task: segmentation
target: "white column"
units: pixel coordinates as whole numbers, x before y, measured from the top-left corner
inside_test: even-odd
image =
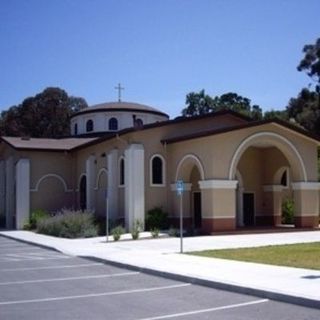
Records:
[[[11,157],[6,160],[5,167],[5,189],[6,199],[5,203],[6,217],[6,227],[7,229],[11,229],[15,226],[13,224],[14,210],[14,202],[15,194],[14,185],[15,181],[14,170],[14,162],[13,157]]]
[[[130,230],[132,229],[134,221],[138,219],[144,222],[145,208],[145,197],[144,170],[144,150],[143,145],[139,144],[131,144],[125,151],[125,224],[127,229]]]
[[[30,205],[30,159],[20,159],[16,165],[16,229],[22,229],[24,225],[29,219]]]
[[[109,152],[107,158],[108,180],[107,192],[108,194],[108,200],[109,218],[113,220],[117,218],[118,214],[118,183],[119,185],[118,176],[119,178],[118,169],[118,149],[114,149]]]
[[[87,204],[86,209],[89,210],[95,210],[95,205],[94,200],[95,202],[94,192],[96,173],[96,164],[95,162],[96,160],[94,155],[90,155],[88,159],[86,161],[86,179],[87,177],[86,183],[87,181],[86,190],[86,200]]]

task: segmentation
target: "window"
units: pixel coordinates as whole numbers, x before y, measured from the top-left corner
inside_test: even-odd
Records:
[[[86,124],[86,131],[88,132],[92,132],[94,128],[93,123],[93,119],[92,121],[91,119],[87,121]]]
[[[78,127],[77,122],[74,126],[74,135],[77,135],[78,133]]]
[[[150,170],[151,180],[151,185],[158,186],[163,186],[164,184],[164,160],[160,155],[156,155],[151,158]]]
[[[109,130],[115,131],[118,130],[118,120],[115,118],[111,118],[109,121]]]
[[[125,184],[125,163],[124,158],[122,158],[120,159],[119,170],[119,178],[120,186],[124,186]]]
[[[286,169],[283,173],[281,177],[281,185],[285,187],[288,187],[288,170]]]
[[[142,119],[137,119],[135,125],[139,128],[143,127],[143,123]]]

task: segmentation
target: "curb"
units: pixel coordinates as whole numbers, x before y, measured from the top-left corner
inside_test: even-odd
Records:
[[[84,256],[78,255],[77,257],[107,264],[117,267],[123,268],[134,271],[139,271],[147,274],[164,277],[168,279],[199,285],[221,290],[243,294],[252,295],[257,297],[270,299],[276,301],[288,303],[316,309],[320,309],[320,301],[314,299],[302,297],[260,289],[245,287],[239,285],[216,281],[198,278],[165,271],[161,271],[149,268],[129,264],[97,257],[89,256]],[[0,236],[14,240],[23,243],[34,245],[43,248],[69,255],[71,254],[55,248],[51,246],[35,243],[29,240],[18,239],[12,236],[0,234]]]

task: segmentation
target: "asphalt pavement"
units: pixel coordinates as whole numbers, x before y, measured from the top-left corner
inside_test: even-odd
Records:
[[[57,319],[133,319],[137,320],[168,319],[250,319],[286,319],[297,320],[303,319],[318,320],[320,316],[320,310],[275,301],[250,295],[245,295],[198,285],[187,281],[180,281],[157,276],[127,268],[116,267],[105,262],[82,258],[3,237],[0,237],[0,316],[1,320],[26,319],[42,319],[46,320]]]

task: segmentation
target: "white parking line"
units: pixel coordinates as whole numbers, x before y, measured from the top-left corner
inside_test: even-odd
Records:
[[[270,301],[267,299],[260,299],[262,300],[257,300],[249,302],[237,304],[229,305],[205,309],[198,310],[181,313],[178,313],[160,316],[153,317],[140,319],[138,320],[156,320],[173,318],[178,317],[193,315],[203,313],[205,313],[217,311],[236,308],[243,307],[256,304],[264,303]]]
[[[256,304],[264,303],[270,301],[267,299],[260,299],[262,300],[257,300],[249,302],[223,306],[205,309],[197,310],[181,313],[170,314],[166,315],[153,317],[140,319],[138,320],[156,320],[173,318],[178,317],[193,315],[203,313],[205,313],[217,311],[236,308],[243,307]]]
[[[87,264],[69,265],[54,266],[38,267],[24,267],[16,268],[0,269],[0,272],[11,272],[22,271],[37,270],[56,269],[71,268],[84,267],[101,266],[106,264],[100,263],[89,263]]]
[[[16,261],[20,261],[47,260],[66,259],[72,258],[70,257],[72,256],[58,255],[60,254],[55,255],[55,254],[50,255],[46,254],[42,254],[41,256],[37,256],[32,254],[25,253],[21,254],[13,254],[9,253],[11,254],[6,254],[2,257],[0,257],[0,261],[5,262]]]
[[[47,302],[67,300],[72,300],[84,298],[91,298],[105,296],[121,295],[126,294],[131,294],[145,292],[149,292],[162,290],[166,290],[189,286],[192,285],[187,283],[188,284],[182,284],[167,286],[158,287],[150,288],[145,288],[130,290],[118,291],[110,292],[96,293],[84,295],[67,296],[48,298],[38,299],[22,300],[10,301],[6,301],[0,302],[0,306],[6,305],[23,304],[34,303]]]
[[[122,272],[124,273],[119,273],[104,275],[81,276],[77,277],[57,278],[46,279],[32,280],[19,281],[5,282],[0,282],[0,286],[8,285],[27,284],[33,283],[52,282],[62,281],[79,280],[90,279],[107,278],[136,275],[141,273],[139,272]]]

